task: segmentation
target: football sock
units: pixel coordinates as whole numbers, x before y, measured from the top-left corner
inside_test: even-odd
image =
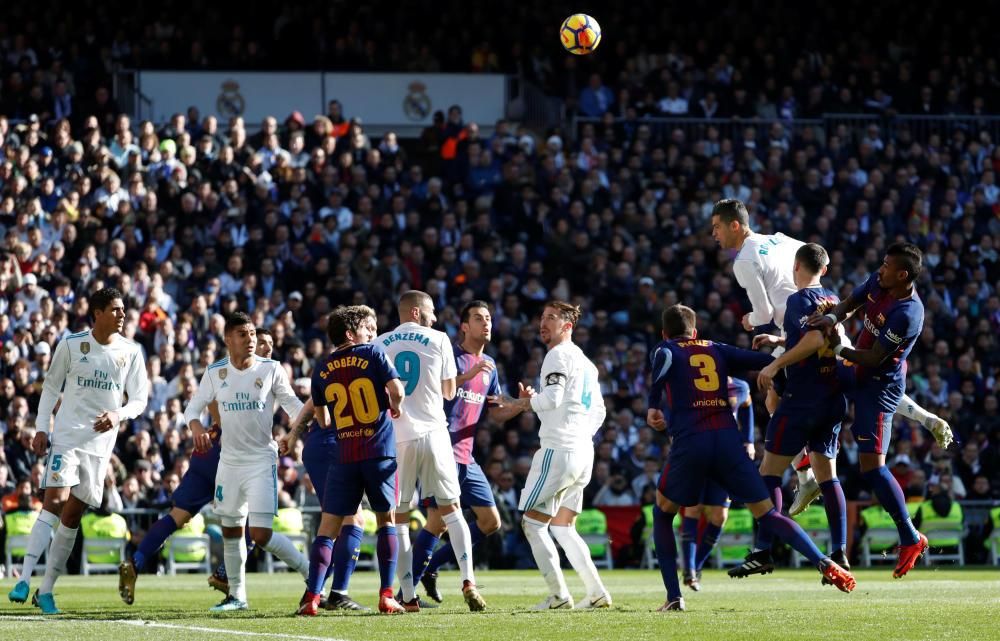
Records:
[[[396,572],[399,579],[403,601],[411,601],[415,596],[415,588],[413,579],[412,564],[412,552],[409,528],[408,524],[401,524],[397,523],[396,530],[398,545]]]
[[[32,575],[39,558],[49,547],[53,531],[60,520],[58,516],[46,510],[42,510],[32,527],[23,560],[20,579],[30,584]]]
[[[246,546],[248,556],[254,550],[256,545],[251,536],[249,527],[244,527],[244,535]],[[216,574],[223,579],[228,579],[225,560],[223,556],[223,560],[216,570]]]
[[[706,527],[697,548],[695,571],[700,571],[704,565],[714,549],[722,530],[722,527],[709,522]]]
[[[245,582],[246,571],[245,566],[247,555],[247,546],[244,536],[230,538],[224,538],[224,557],[229,573],[229,595],[242,602],[247,602],[247,596]],[[233,572],[234,567],[239,569]]]
[[[560,568],[558,552],[548,530],[548,524],[523,516],[522,523],[526,538],[531,548],[534,559],[540,570],[552,596],[564,598],[570,595],[562,572]]]
[[[380,580],[380,592],[387,589],[391,589],[393,584],[393,577],[396,572],[399,545],[398,543],[397,528],[391,525],[386,525],[378,530],[376,551],[379,568]]]
[[[887,513],[892,517],[897,527],[901,545],[912,545],[918,542],[919,535],[910,518],[902,489],[887,467],[885,465],[861,474],[869,483],[878,500]]]
[[[681,547],[682,567],[685,571],[693,571],[696,567],[696,557],[698,529],[700,518],[682,516],[680,532]]]
[[[780,514],[783,506],[783,496],[781,488],[781,476],[767,475],[762,477],[768,491],[776,512]],[[765,536],[763,529],[758,528],[757,539],[754,550],[756,551],[765,550],[770,550],[774,540],[769,536]]]
[[[133,563],[137,573],[142,572],[148,559],[153,558],[163,545],[166,540],[179,528],[173,518],[168,514],[156,521],[149,529],[133,556]]]
[[[554,539],[563,549],[571,565],[578,574],[584,583],[587,591],[587,595],[592,597],[605,594],[607,591],[599,576],[588,546],[581,537],[574,526],[563,526],[551,525],[550,530]]]
[[[831,535],[831,542],[834,550],[846,550],[847,524],[847,512],[845,495],[839,479],[834,479],[820,483],[823,496],[823,500]]]
[[[413,580],[415,585],[418,583],[432,560],[436,555],[435,548],[439,540],[437,536],[423,528],[419,533],[416,540],[413,545],[412,556],[413,554]],[[448,545],[443,547],[452,553],[452,547]]]
[[[310,547],[309,570],[307,581],[307,591],[317,595],[322,592],[327,572],[331,564],[333,553],[334,542],[330,537],[322,536],[317,536]]]
[[[280,533],[272,532],[268,542],[262,547],[267,551],[285,563],[292,569],[298,571],[304,578],[308,579],[309,573],[309,567],[308,560],[303,553],[299,551],[288,537]]]
[[[447,542],[435,551],[424,572],[437,572],[440,567],[446,563],[454,559],[454,553],[450,542]],[[487,537],[479,527],[478,522],[474,522],[468,525],[473,549]],[[422,575],[415,577],[418,582]]]
[[[359,559],[361,542],[364,533],[362,528],[354,525],[346,525],[341,528],[340,534],[334,543],[333,556],[333,581],[330,592],[338,592],[342,594],[347,594],[350,581]]]
[[[474,586],[476,582],[475,578],[471,536],[468,525],[461,510],[458,509],[452,512],[442,515],[442,519],[448,528],[450,541],[455,551],[455,556],[463,581],[469,580]]]
[[[764,533],[771,537],[776,537],[807,557],[816,567],[826,556],[814,543],[800,526],[791,519],[773,509],[758,519],[759,531],[763,537]]]
[[[659,566],[664,585],[666,589],[668,602],[681,597],[680,584],[677,575],[677,549],[673,529],[673,521],[676,513],[662,511],[657,505],[653,507],[653,537]]]
[[[45,594],[52,592],[56,581],[66,570],[66,563],[74,547],[79,528],[69,528],[62,524],[56,531],[49,548],[45,574],[38,593]]]
[[[897,407],[897,413],[926,427],[931,419],[935,416],[923,408],[907,395],[904,394]]]

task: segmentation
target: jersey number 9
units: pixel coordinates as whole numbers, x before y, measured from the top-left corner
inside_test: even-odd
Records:
[[[405,386],[405,395],[409,396],[415,391],[419,381],[420,375],[420,358],[415,352],[409,351],[402,351],[396,355],[394,362],[394,366]]]

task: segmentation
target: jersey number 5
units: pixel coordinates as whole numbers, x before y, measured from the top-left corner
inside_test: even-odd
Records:
[[[378,400],[374,386],[371,380],[367,378],[357,378],[347,386],[340,383],[334,383],[327,386],[325,390],[325,398],[328,405],[333,404],[332,412],[337,430],[352,427],[356,421],[362,424],[370,424],[377,420],[379,413]],[[351,414],[345,414],[346,407],[350,399]]]
[[[694,385],[699,391],[708,392],[717,391],[720,387],[720,381],[718,376],[716,363],[713,357],[705,354],[696,354],[691,356],[689,360],[690,366],[698,369],[698,373],[700,377],[694,379]]]

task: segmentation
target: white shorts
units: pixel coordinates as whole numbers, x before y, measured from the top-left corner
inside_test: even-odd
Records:
[[[277,512],[278,505],[277,464],[266,465],[257,464],[234,466],[220,462],[217,470],[213,509],[225,527],[235,527],[245,525],[248,514],[274,517]],[[251,527],[265,527],[264,523],[251,523]],[[271,523],[267,521],[266,527],[270,527]]]
[[[433,497],[439,505],[458,503],[461,492],[450,434],[446,429],[438,429],[422,435],[416,439],[397,443],[398,486],[399,506],[401,510],[411,510],[419,480],[421,498]]]
[[[66,487],[72,487],[71,494],[90,506],[97,507],[101,506],[104,490],[104,482],[110,457],[102,457],[96,454],[84,452],[77,448],[61,448],[54,442],[46,458],[45,469],[41,485],[42,489]]]
[[[525,486],[520,496],[519,511],[524,512],[534,510],[554,517],[561,506],[574,512],[581,513],[583,503],[583,491],[590,482],[594,456],[592,448],[572,451],[543,448],[535,453]]]

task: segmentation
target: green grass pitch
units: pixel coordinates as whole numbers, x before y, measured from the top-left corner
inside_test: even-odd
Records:
[[[252,574],[248,576],[251,612],[212,616],[206,609],[220,600],[199,574],[173,577],[140,576],[135,606],[126,606],[117,598],[117,576],[63,577],[56,588],[56,603],[66,614],[42,620],[34,607],[7,603],[6,594],[14,582],[2,581],[4,599],[0,609],[0,639],[17,641],[175,639],[183,641],[257,639],[428,641],[562,641],[600,639],[631,641],[665,639],[750,641],[755,639],[837,641],[843,640],[1000,640],[1000,574],[993,569],[939,570],[920,566],[903,580],[892,580],[890,566],[857,572],[858,588],[850,595],[820,585],[818,572],[781,570],[775,575],[733,581],[719,571],[706,572],[701,593],[685,592],[688,612],[659,614],[654,611],[665,599],[658,571],[614,571],[601,573],[615,600],[611,610],[535,612],[527,610],[545,596],[544,582],[538,572],[482,572],[477,577],[490,608],[486,613],[469,614],[461,600],[456,572],[443,572],[439,584],[445,592],[445,604],[439,609],[398,616],[322,612],[316,619],[293,616],[303,585],[295,574]],[[352,582],[352,596],[366,605],[375,606],[376,578],[371,572],[359,572]],[[584,590],[574,574],[568,573],[571,590],[579,597]]]

